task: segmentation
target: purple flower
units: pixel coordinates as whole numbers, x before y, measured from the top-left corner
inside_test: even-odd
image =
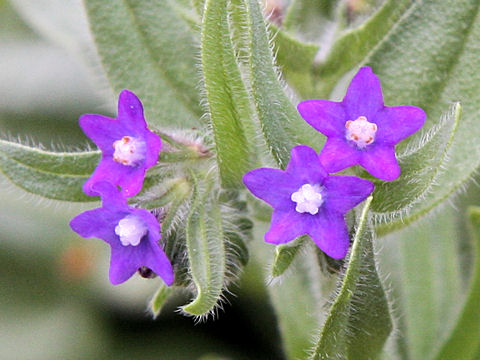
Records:
[[[298,110],[303,118],[314,128],[328,137],[327,141],[320,154],[320,159],[328,172],[333,173],[358,164],[367,170],[371,175],[386,181],[392,181],[400,176],[400,168],[395,156],[395,145],[421,128],[425,122],[426,116],[423,110],[414,106],[402,106],[388,107],[384,106],[380,82],[378,78],[369,67],[362,67],[353,79],[342,102],[336,102],[325,100],[309,100],[301,102],[298,106]]]
[[[140,268],[144,266],[150,269],[162,278],[167,285],[172,285],[174,278],[174,273],[168,258],[158,244],[161,237],[160,226],[156,218],[149,211],[142,209],[137,209],[129,207],[117,188],[108,182],[100,182],[92,185],[92,190],[102,195],[103,207],[84,212],[72,219],[70,223],[71,228],[81,236],[86,238],[97,237],[108,243],[111,248],[110,270],[109,275],[111,283],[115,285],[125,282]]]
[[[331,257],[336,258],[344,258],[349,246],[349,239],[348,232],[344,217],[347,212],[368,197],[374,188],[373,183],[367,180],[348,176],[329,176],[320,161],[314,149],[304,145],[293,147],[291,154],[291,158],[286,170],[263,168],[253,170],[244,175],[243,180],[248,189],[257,197],[263,200],[273,207],[273,211],[270,230],[265,234],[265,241],[276,244],[286,243],[301,235],[308,234],[321,250]]]
[[[116,119],[94,114],[86,114],[81,116],[79,120],[80,126],[85,133],[102,150],[102,159],[93,174],[83,186],[83,191],[89,196],[99,196],[92,187],[96,182],[107,181],[121,187],[122,194],[128,197],[136,195],[141,190],[146,170],[156,164],[161,147],[161,139],[148,129],[144,118],[142,104],[135,94],[128,90],[124,90],[119,94],[118,109],[118,115]]]

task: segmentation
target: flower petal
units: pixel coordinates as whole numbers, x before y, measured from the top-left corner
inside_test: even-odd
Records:
[[[99,208],[84,212],[78,215],[71,220],[70,223],[71,228],[82,237],[87,238],[96,237],[101,239],[110,244],[118,242],[118,238],[114,232],[114,229],[120,219],[124,216],[122,212],[108,211],[103,208]]]
[[[326,198],[324,206],[331,212],[336,212],[343,215],[344,214],[366,199],[374,190],[374,185],[371,181],[351,176],[330,176],[324,183]]]
[[[114,150],[113,145],[114,141],[121,139],[123,136],[127,135],[119,125],[119,122],[115,119],[100,115],[94,114],[84,114],[79,119],[79,124],[84,132],[102,151],[105,156],[113,156]]]
[[[294,179],[284,171],[279,169],[259,168],[246,173],[243,177],[243,181],[246,187],[257,197],[263,200],[276,209],[290,209],[294,204],[290,197],[292,193],[296,191],[300,185],[298,180]]]
[[[147,169],[153,166],[158,162],[159,154],[161,150],[162,145],[161,138],[157,135],[151,131],[147,130],[145,136],[147,146],[147,150],[145,159],[145,163],[144,165]]]
[[[159,276],[162,278],[166,285],[171,285],[174,280],[174,274],[172,266],[168,258],[164,252],[157,243],[150,242],[148,244],[150,248],[144,255],[143,260],[142,266],[146,266],[155,272]]]
[[[292,148],[290,161],[285,171],[297,180],[295,181],[300,185],[308,183],[322,183],[323,181],[328,175],[327,171],[323,167],[315,150],[305,145],[299,145]]]
[[[123,195],[129,197],[133,196],[139,193],[143,185],[144,177],[146,171],[144,167],[126,166],[114,161],[111,157],[104,156],[92,175],[85,183],[83,186],[83,191],[90,196],[99,196],[100,194],[92,188],[97,182],[106,181],[121,187]]]
[[[167,285],[171,285],[174,279],[174,275],[172,267],[164,252],[160,249],[159,245],[148,238],[144,238],[138,246],[123,246],[119,241],[111,247],[111,252],[109,276],[112,284],[116,285],[124,282],[130,278],[140,267],[145,266],[151,269],[164,280]]]
[[[139,252],[139,247],[145,248],[145,245],[141,244],[136,247],[132,246],[122,246],[118,240],[119,245],[113,246],[112,244],[111,251],[109,275],[110,281],[113,285],[117,285],[126,281],[142,266],[141,256],[143,255],[143,251]]]
[[[118,121],[122,124],[122,126],[129,130],[134,134],[137,135],[147,129],[147,125],[144,116],[143,106],[141,102],[137,96],[132,92],[126,89],[120,93],[118,103],[118,113],[117,117]]]
[[[79,122],[86,135],[90,137],[102,151],[102,159],[90,179],[84,184],[83,189],[86,194],[92,196],[97,196],[98,192],[92,191],[92,185],[99,181],[107,181],[122,188],[122,195],[129,197],[138,194],[142,188],[146,170],[157,163],[161,146],[161,138],[148,129],[143,114],[143,107],[137,96],[129,90],[124,90],[119,94],[118,109],[118,115],[115,120],[101,115],[89,114],[81,116]],[[126,146],[132,137],[134,142]],[[115,162],[114,155],[117,157]]]
[[[102,207],[110,211],[123,212],[129,212],[130,210],[128,206],[125,197],[121,196],[121,192],[119,188],[111,183],[106,181],[99,181],[92,184],[91,189],[95,193],[100,195],[102,200]]]
[[[383,108],[383,97],[380,82],[378,78],[372,71],[370,67],[362,67],[354,77],[349,86],[346,95],[343,100],[347,115],[349,118],[345,120],[354,120],[361,116],[365,116],[369,119],[373,118],[376,113]]]
[[[309,226],[308,227],[308,233],[312,239],[322,251],[332,258],[339,259],[344,258],[346,255],[350,244],[347,227],[343,216],[326,211],[323,212],[311,217]]]
[[[354,147],[349,145],[345,139],[341,138],[331,137],[326,142],[319,156],[320,161],[328,173],[334,173],[354,165],[358,164],[360,157],[360,152]]]
[[[425,112],[420,108],[413,106],[396,106],[394,107],[385,107],[380,111],[377,114],[375,118],[378,128],[375,141],[382,144],[394,145],[416,132],[424,125],[426,118]]]
[[[343,105],[341,102],[336,102],[325,100],[307,100],[298,104],[297,108],[300,114],[305,120],[309,124],[318,131],[327,136],[344,136],[345,132],[345,124],[347,120]]]
[[[372,146],[372,148],[362,154],[359,164],[363,167],[373,176],[385,181],[392,181],[399,177],[401,172],[400,166],[398,164],[395,154],[395,150],[393,145],[389,146],[385,145],[383,146],[377,145],[379,146]]]
[[[301,214],[295,211],[282,211],[274,210],[272,215],[270,228],[265,235],[265,241],[270,243],[279,244],[286,243],[293,240],[299,236],[306,234],[305,223],[305,218],[313,215],[307,214]]]

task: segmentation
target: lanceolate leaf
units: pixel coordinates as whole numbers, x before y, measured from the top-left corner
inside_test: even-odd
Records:
[[[376,226],[386,230],[392,221],[403,219],[402,225],[404,225],[410,208],[415,204],[424,201],[428,193],[432,190],[448,160],[448,155],[454,136],[459,124],[461,115],[461,105],[456,103],[448,113],[442,116],[439,123],[428,131],[424,131],[424,136],[416,138],[398,158],[402,171],[401,177],[394,182],[377,182],[375,188],[375,198],[371,205],[374,213]]]
[[[377,273],[375,257],[373,249],[373,234],[369,222],[369,211],[371,200],[371,196],[366,202],[360,215],[348,266],[338,295],[331,308],[330,312],[321,332],[320,337],[311,358],[316,360],[333,358],[359,360],[376,358],[381,351],[392,329],[392,324],[388,304],[382,284]]]
[[[86,0],[85,3],[91,28],[103,65],[114,91],[118,93],[125,88],[132,90],[142,99],[147,119],[157,125],[195,125],[202,113],[199,103],[198,86],[199,78],[195,59],[198,53],[195,38],[190,27],[176,10],[173,0],[157,0],[153,1],[133,0]]]
[[[266,142],[280,167],[286,166],[290,155],[290,149],[296,144],[301,143],[318,148],[323,142],[323,137],[312,131],[300,116],[293,105],[283,92],[282,86],[279,81],[270,47],[268,34],[261,10],[257,0],[243,0],[248,18],[247,22],[249,27],[251,84],[253,96]]]
[[[426,128],[431,127],[441,119],[442,112],[454,101],[460,101],[462,105],[462,119],[459,123],[449,149],[448,155],[431,189],[421,201],[411,200],[415,202],[403,220],[407,222],[420,216],[446,199],[467,181],[480,164],[480,144],[477,140],[480,136],[480,129],[477,125],[478,121],[478,104],[480,100],[480,73],[472,70],[480,67],[480,48],[477,43],[480,36],[480,20],[478,16],[480,0],[439,0],[415,2],[390,33],[388,37],[375,49],[368,62],[381,79],[386,103],[391,105],[404,104],[416,105],[425,109],[428,115]]]
[[[210,198],[210,188],[201,190],[196,183],[197,188],[194,191],[192,206],[187,220],[186,229],[186,240],[188,256],[190,267],[190,273],[196,289],[195,299],[191,302],[182,308],[185,312],[195,316],[201,316],[207,314],[212,311],[220,299],[225,279],[225,261],[224,234],[222,226],[220,210],[218,204],[215,200]]]
[[[51,199],[71,201],[94,201],[98,199],[84,195],[82,191],[82,185],[88,179],[95,168],[100,157],[100,153],[96,151],[84,152],[65,152],[59,153],[46,151],[39,149],[3,140],[0,140],[0,169],[11,181],[28,192]]]
[[[470,288],[462,311],[455,327],[450,335],[434,358],[437,360],[472,360],[478,358],[477,354],[480,348],[480,314],[479,310],[480,296],[480,207],[470,208],[470,218],[474,241],[475,256],[473,273],[470,282]]]
[[[236,60],[227,19],[227,2],[223,0],[209,0],[206,5],[202,30],[202,45],[201,58],[211,123],[215,139],[219,169],[222,182],[225,187],[238,187],[243,186],[241,181],[242,177],[251,167],[253,140],[255,136],[254,125],[251,120],[250,102]]]
[[[302,238],[297,239],[294,244],[283,244],[276,246],[274,260],[272,266],[271,272],[271,276],[275,278],[284,274],[285,272],[290,266],[296,257],[298,255],[306,240],[303,236]]]
[[[172,286],[170,287],[163,285],[157,290],[150,302],[150,308],[152,312],[154,318],[158,316],[160,313],[163,307],[169,298],[174,292],[175,288]]]

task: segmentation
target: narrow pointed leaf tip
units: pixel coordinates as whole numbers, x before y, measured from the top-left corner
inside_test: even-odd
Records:
[[[185,228],[186,236],[186,243],[191,277],[195,287],[195,298],[181,309],[192,316],[204,316],[212,312],[220,301],[225,282],[226,261],[224,240],[225,236],[218,201],[211,195],[212,184],[206,184],[206,188],[202,189],[199,181],[195,179],[196,184],[194,189],[192,207],[187,219]]]
[[[128,90],[124,90],[119,94],[118,107],[118,115],[115,119],[95,114],[82,115],[79,120],[80,126],[85,133],[102,150],[102,158],[95,171],[83,186],[83,191],[90,196],[99,196],[97,192],[93,190],[94,184],[100,181],[107,181],[120,187],[123,196],[130,197],[139,193],[142,187],[146,170],[156,164],[161,148],[161,139],[147,128],[147,124],[144,117],[142,104],[136,95]]]
[[[315,150],[305,145],[298,145],[291,150],[291,158],[286,170],[263,168],[253,170],[244,175],[243,179],[246,186],[255,196],[263,200],[273,207],[273,211],[270,229],[265,235],[265,240],[270,243],[279,244],[289,242],[302,235],[308,234],[321,250],[331,257],[339,259],[345,257],[349,247],[349,239],[348,232],[344,217],[347,212],[367,198],[373,192],[374,184],[367,180],[348,176],[330,176],[321,163]]]
[[[320,159],[328,172],[337,172],[355,165],[359,165],[366,169],[371,175],[385,181],[393,181],[399,177],[401,171],[395,155],[395,145],[420,129],[426,120],[426,113],[421,109],[414,106],[398,106],[390,107],[384,106],[383,97],[380,82],[378,78],[369,67],[362,67],[355,76],[349,86],[343,101],[339,102],[324,100],[309,100],[299,103],[298,110],[303,118],[313,127],[328,138],[326,143],[320,154]]]
[[[115,285],[125,282],[143,266],[147,267],[163,279],[167,285],[171,285],[175,277],[169,260],[158,243],[161,237],[160,226],[156,218],[148,210],[131,208],[127,204],[125,199],[113,185],[107,182],[99,182],[92,185],[92,190],[101,195],[102,199],[102,207],[84,212],[72,219],[70,223],[71,228],[81,236],[86,238],[95,237],[100,238],[110,245],[111,249],[110,269],[109,274],[110,282]]]

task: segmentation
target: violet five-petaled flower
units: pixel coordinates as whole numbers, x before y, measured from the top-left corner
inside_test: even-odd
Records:
[[[92,191],[102,196],[102,207],[84,212],[72,219],[70,223],[71,228],[81,236],[86,238],[95,237],[102,239],[110,245],[111,249],[110,267],[109,276],[111,283],[115,285],[125,282],[140,268],[144,266],[152,270],[168,285],[172,285],[174,278],[173,269],[166,255],[159,245],[161,235],[159,222],[149,211],[130,207],[117,188],[109,182],[97,182],[92,185]]]
[[[257,197],[263,200],[273,207],[270,230],[265,234],[265,241],[276,244],[286,243],[301,235],[308,234],[321,250],[331,257],[336,258],[344,258],[349,248],[349,237],[344,214],[367,198],[372,192],[375,186],[370,181],[350,176],[332,176],[327,173],[314,149],[304,145],[298,145],[291,150],[291,158],[286,170],[263,168],[253,170],[244,175],[243,180],[247,188]]]
[[[378,78],[369,67],[362,67],[351,81],[343,101],[339,102],[324,100],[307,100],[298,104],[298,110],[303,118],[314,128],[323,134],[328,138],[320,154],[320,159],[326,170],[330,173],[337,172],[351,166],[359,164],[373,176],[386,181],[392,181],[399,177],[401,171],[395,156],[395,145],[420,129],[424,124],[426,117],[425,112],[420,108],[413,106],[398,106],[390,107],[384,106],[383,97],[380,82]]]
[[[120,187],[123,195],[129,197],[138,194],[142,187],[146,170],[155,165],[158,160],[159,153],[161,149],[161,138],[148,129],[144,117],[142,104],[135,94],[128,90],[124,90],[119,94],[118,109],[118,114],[116,119],[96,114],[86,114],[81,116],[79,120],[80,126],[85,133],[102,150],[102,158],[95,171],[83,186],[83,191],[90,196],[99,196],[93,189],[93,185],[100,181],[107,181]]]

